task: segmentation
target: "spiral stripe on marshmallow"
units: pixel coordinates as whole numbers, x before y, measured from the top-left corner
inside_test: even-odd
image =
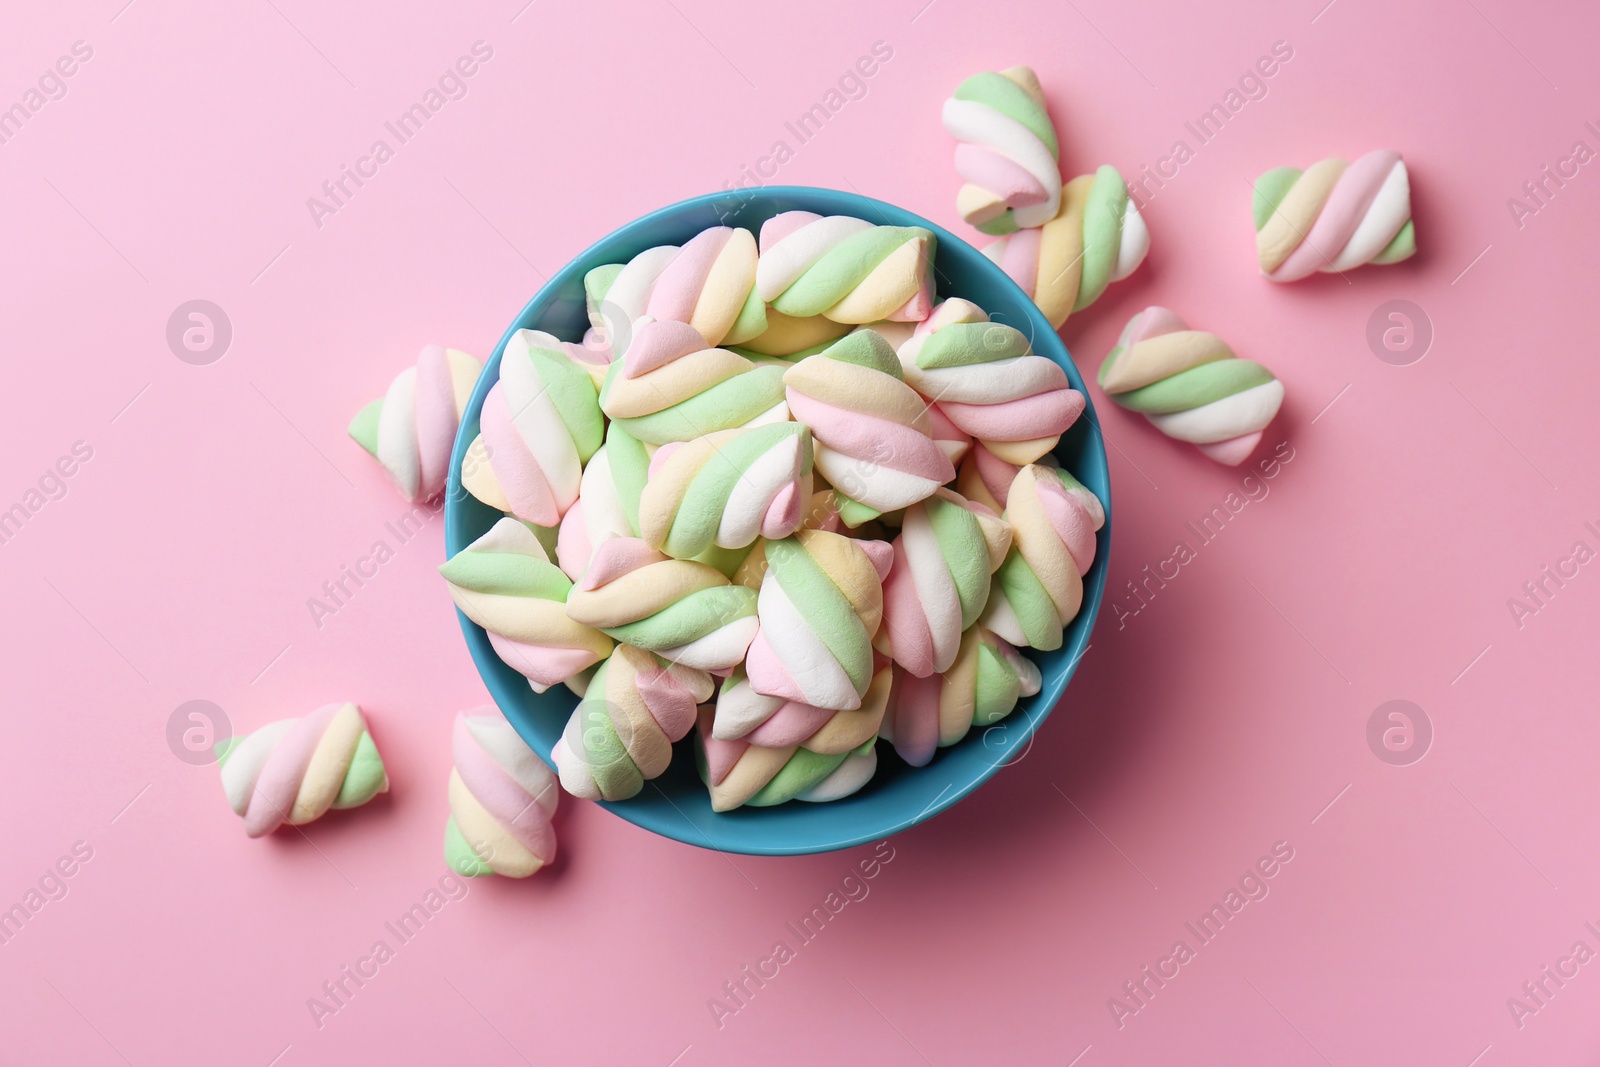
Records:
[[[678,664],[665,664],[650,653],[624,643],[596,672],[551,754],[564,788],[575,796],[592,800],[621,801],[637,795],[646,781],[660,776],[670,764],[673,743],[686,735],[695,724],[698,705],[710,699],[714,686],[710,674]]]
[[[492,705],[457,714],[452,730],[453,764],[448,789],[450,811],[444,837],[445,864],[458,874],[471,877],[494,875],[516,878],[529,877],[554,860],[558,848],[552,821],[561,794],[554,774]]]
[[[1012,538],[1010,527],[986,507],[944,489],[905,510],[900,535],[893,541],[894,561],[884,585],[884,618],[875,639],[875,646],[910,674],[921,678],[946,671],[954,661],[964,633],[977,620],[989,598],[992,573],[1006,557]]]
[[[880,734],[908,764],[920,767],[930,762],[937,749],[950,746],[964,738],[972,726],[987,726],[1009,715],[1021,696],[1037,695],[1043,682],[1038,667],[1000,637],[981,626],[974,626],[963,635],[958,653],[950,669],[924,678],[897,671],[893,692]]]
[[[1093,562],[1097,547],[1096,536],[1106,520],[1100,500],[1066,471],[1035,464],[1020,469],[1008,493],[1007,507],[1002,517],[1013,527],[1012,547],[993,578],[990,599],[979,623],[1014,645],[1048,651],[1062,646],[1064,626],[1077,616],[1083,599],[1083,577]]]
[[[713,709],[701,708],[697,733],[700,772],[709,789],[713,811],[724,812],[743,806],[767,807],[795,800],[822,802],[837,800],[857,792],[872,778],[877,766],[874,738],[863,743],[860,747],[843,754],[823,754],[798,746],[770,748],[739,740],[718,740],[713,734]]]
[[[724,741],[740,740],[767,748],[783,748],[798,745],[818,754],[842,756],[875,738],[889,700],[892,678],[892,663],[881,655],[875,659],[875,671],[858,709],[841,711],[823,708],[779,696],[768,696],[754,691],[743,668],[737,668],[723,683],[714,708],[713,736]]]
[[[573,588],[566,602],[566,613],[577,622],[600,630],[619,641],[656,653],[668,661],[708,671],[725,671],[743,659],[757,628],[755,591],[732,582],[708,563],[670,558],[637,538],[613,538],[599,545],[581,581]]]
[[[445,487],[449,461],[460,419],[483,365],[468,353],[431,344],[422,348],[415,366],[402,371],[391,384],[385,396],[363,407],[349,424],[349,435],[380,462],[407,500],[420,504],[440,494]]]
[[[821,530],[802,530],[791,538],[765,542],[766,571],[761,584],[757,609],[761,627],[749,647],[745,673],[756,692],[842,712],[859,708],[874,674],[873,640],[882,621],[882,583],[892,563],[892,549],[886,542],[855,539]]]
[[[1034,461],[1050,451],[1083,411],[1086,401],[1071,385],[1063,368],[1048,358],[1033,354],[1028,338],[1015,328],[990,321],[986,313],[970,301],[955,299],[943,301],[897,352],[909,384],[955,425],[1000,458],[1019,466]]]
[[[652,445],[689,441],[715,431],[789,419],[783,393],[782,366],[757,366],[730,350],[708,347],[697,331],[686,323],[640,319],[626,354],[613,364],[600,394],[600,409],[634,438]]]
[[[1337,159],[1322,160],[1304,171],[1282,167],[1264,174],[1255,184],[1253,210],[1260,270],[1271,280],[1285,282],[1302,279],[1318,271],[1339,273],[1367,263],[1386,265],[1409,259],[1416,251],[1407,168],[1397,152],[1378,149],[1350,163]]]
[[[613,643],[606,635],[571,618],[565,608],[573,583],[553,564],[533,531],[514,518],[501,518],[490,530],[439,568],[460,611],[486,631],[490,643],[502,660],[526,677],[535,693],[565,682],[611,654]]]
[[[694,558],[714,545],[726,549],[746,548],[759,537],[778,539],[798,530],[812,495],[813,452],[810,431],[800,423],[786,422],[713,433],[687,443],[663,445],[654,455],[639,507],[640,536],[652,547],[679,558]]]
[[[579,362],[557,339],[539,331],[520,330],[505,344],[498,381],[485,396],[480,419],[482,446],[489,462],[463,468],[463,484],[472,495],[521,519],[544,527],[554,527],[578,497],[582,469],[603,442],[604,430],[591,368]]]
[[[1040,228],[1020,230],[985,246],[983,253],[1003,269],[1035,302],[1053,327],[1059,329],[1072,312],[1083,310],[1100,297],[1110,282],[1123,280],[1141,264],[1149,248],[1149,231],[1118,170],[1104,165],[1095,174],[1076,177],[1064,186],[1060,211]]]
[[[960,464],[973,444],[973,438],[958,426],[935,405],[929,403],[930,430],[933,440],[953,464]],[[917,324],[880,322],[856,327],[854,332],[870,331],[878,334],[897,352],[912,337]],[[817,350],[825,350],[825,344]]]
[[[389,788],[386,771],[360,710],[354,703],[329,704],[302,718],[276,721],[246,736],[223,739],[215,745],[223,787],[232,810],[244,820],[245,833],[255,839],[283,825],[300,826],[319,818],[329,810],[358,807]]]
[[[935,443],[954,466],[960,464],[973,446],[974,441],[970,434],[954,423],[947,414],[936,405],[931,405],[929,409],[931,434]]]
[[[758,252],[755,237],[746,229],[721,226],[706,229],[683,245],[678,254],[658,276],[644,314],[660,320],[683,321],[696,328],[709,345],[740,344],[761,334],[767,328],[765,304],[754,289]]]
[[[774,360],[793,362],[824,349],[838,338],[851,331],[851,325],[835,322],[822,315],[799,318],[788,316],[774,310],[768,310],[767,327],[763,333],[741,344],[727,346],[733,351],[757,363]]]
[[[762,225],[756,278],[759,295],[781,314],[802,318],[821,314],[836,322],[856,324],[887,320],[916,322],[925,317],[932,304],[931,264],[935,245],[933,233],[921,227],[878,226],[850,216],[820,216],[806,211],[790,211],[774,216]]]
[[[647,446],[630,435],[615,422],[607,428],[606,442],[594,455],[584,469],[581,479],[579,497],[562,518],[557,538],[557,560],[563,572],[575,582],[582,577],[597,546],[610,537],[633,537],[639,535],[639,504],[647,480],[650,461]]]
[[[850,526],[925,498],[956,475],[952,462],[932,437],[932,423],[927,404],[904,380],[900,363],[886,341],[872,330],[847,335],[823,352],[804,359],[783,374],[787,398],[795,418],[812,429],[817,469],[851,504],[841,512]]]
[[[1057,215],[1062,189],[1057,135],[1046,108],[1043,92],[1033,69],[1020,65],[1001,72],[982,72],[963,81],[943,106],[942,120],[946,130],[959,141],[955,154],[955,168],[965,183],[958,194],[957,207],[964,220],[985,234],[1002,235],[1024,228],[1041,226]]]
[[[1195,444],[1209,458],[1233,467],[1246,460],[1259,442],[1262,432],[1277,414],[1284,397],[1284,387],[1267,368],[1255,362],[1237,357],[1227,344],[1210,332],[1191,330],[1179,316],[1165,308],[1150,307],[1132,317],[1099,371],[1099,384],[1117,405],[1143,414],[1156,428],[1170,437]]]

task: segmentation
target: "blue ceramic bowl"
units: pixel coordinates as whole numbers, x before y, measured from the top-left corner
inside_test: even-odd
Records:
[[[1086,645],[1102,600],[1110,543],[1110,491],[1105,448],[1091,400],[1087,412],[1062,439],[1055,453],[1061,463],[1105,503],[1108,520],[1099,537],[1095,562],[1086,578],[1082,611],[1067,628],[1063,647],[1050,653],[1026,652],[1042,669],[1043,685],[1039,695],[1022,701],[1010,717],[988,728],[975,727],[963,741],[939,752],[930,766],[914,769],[902,763],[887,744],[879,745],[879,768],[873,780],[856,795],[828,804],[792,803],[715,814],[697,773],[690,739],[678,744],[670,769],[631,800],[602,805],[634,824],[677,841],[728,852],[770,855],[818,853],[881,839],[928,819],[955,804],[1005,765],[1025,755],[1036,729],[1059,700]],[[521,311],[495,349],[470,399],[454,446],[446,504],[446,547],[452,556],[484,533],[501,516],[462,490],[459,474],[467,447],[478,434],[481,407],[488,389],[497,380],[504,343],[520,328],[540,329],[576,341],[588,326],[582,281],[586,272],[601,264],[624,262],[650,246],[683,243],[708,226],[727,224],[757,231],[767,218],[794,209],[855,216],[875,223],[926,227],[938,237],[934,265],[938,295],[965,297],[1031,337],[1035,351],[1062,365],[1075,388],[1090,395],[1058,335],[1022,290],[971,245],[909,211],[863,196],[818,188],[774,187],[704,196],[666,207],[619,228],[568,263]],[[547,760],[578,699],[563,686],[535,695],[523,677],[497,657],[481,627],[460,615],[467,643],[481,676],[503,713],[535,751]]]

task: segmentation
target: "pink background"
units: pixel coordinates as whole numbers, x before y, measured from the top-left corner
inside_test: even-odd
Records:
[[[1600,1054],[1600,962],[1585,966],[1519,1027],[1506,1003],[1600,924],[1600,853],[1596,847],[1600,565],[1588,565],[1519,629],[1506,602],[1600,523],[1594,329],[1600,163],[1589,163],[1519,228],[1506,202],[1600,123],[1592,5],[1294,0],[1210,4],[834,2],[780,14],[713,0],[600,4],[482,0],[428,9],[284,0],[73,0],[16,9],[0,42],[0,103],[15,100],[80,39],[94,54],[0,151],[6,251],[0,310],[11,380],[0,458],[0,509],[12,505],[78,440],[94,455],[0,552],[7,652],[0,904],[10,907],[80,840],[93,856],[0,952],[6,1060],[72,1064],[431,1062],[1220,1064],[1579,1064]],[[1133,311],[1160,301],[1277,370],[1290,398],[1268,437],[1295,453],[1270,486],[1120,631],[1108,602],[1077,680],[1026,758],[946,815],[892,840],[893,858],[811,945],[784,927],[820,903],[872,849],[799,859],[729,858],[655,838],[583,802],[563,805],[559,865],[529,882],[476,881],[319,1028],[306,1004],[440,878],[450,716],[485,699],[441,584],[442,522],[435,521],[319,630],[305,603],[406,509],[343,427],[428,340],[485,354],[540,281],[593,239],[649,209],[735,181],[878,40],[894,55],[776,179],[862,191],[958,227],[940,102],[965,74],[1028,61],[1047,85],[1069,175],[1110,161],[1132,176],[1159,158],[1279,40],[1294,58],[1149,201],[1150,261],[1064,331],[1087,375]],[[396,786],[371,808],[264,841],[246,841],[211,768],[184,764],[167,749],[168,716],[188,699],[215,700],[242,730],[343,698],[366,707]],[[1255,274],[1247,182],[1267,168],[1398,147],[1411,165],[1421,254],[1411,263],[1275,288]],[[1239,480],[1095,395],[1114,449],[1113,591],[1161,559]],[[481,39],[494,57],[344,208],[317,227],[304,203]],[[1294,850],[1269,887],[1119,1028],[1107,1002],[1176,940],[1278,841]],[[225,308],[235,339],[218,363],[180,363],[163,337],[172,309],[198,297]],[[1368,716],[1395,697],[1420,705],[1436,734],[1421,762],[1392,767],[1367,747]],[[1368,348],[1367,319],[1391,298],[1416,302],[1436,331],[1426,359],[1393,367]],[[782,938],[797,956],[719,1028],[707,1003]]]

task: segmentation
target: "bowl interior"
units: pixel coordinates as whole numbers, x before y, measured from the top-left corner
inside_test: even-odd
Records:
[[[755,854],[804,854],[842,848],[886,837],[934,816],[979,786],[1000,767],[1025,755],[1036,729],[1060,698],[1084,649],[1102,600],[1111,534],[1109,482],[1104,445],[1091,398],[1085,416],[1063,437],[1054,455],[1105,504],[1107,521],[1099,536],[1095,562],[1086,577],[1082,610],[1067,628],[1063,648],[1047,653],[1026,650],[1044,674],[1040,694],[1022,700],[1009,718],[988,728],[974,727],[964,740],[940,752],[927,768],[910,768],[885,743],[878,746],[879,767],[874,779],[855,796],[822,805],[794,801],[780,806],[715,813],[696,771],[691,739],[678,743],[670,769],[633,799],[602,805],[641,827],[676,840],[722,851]],[[578,340],[587,326],[582,280],[591,267],[625,261],[648,247],[681,243],[713,225],[743,226],[757,233],[764,220],[787,210],[853,215],[880,224],[923,226],[936,233],[935,280],[940,297],[963,296],[984,308],[995,321],[1012,325],[1031,337],[1035,351],[1062,365],[1075,388],[1090,396],[1061,339],[1022,290],[971,245],[909,211],[859,195],[804,187],[773,187],[704,196],[669,206],[623,226],[571,261],[532,298],[497,345],[470,399],[455,443],[446,502],[446,547],[452,556],[485,532],[501,515],[462,491],[459,474],[466,449],[478,434],[481,403],[498,374],[504,343],[520,328],[542,329],[565,340]],[[578,699],[563,686],[538,694],[494,653],[482,628],[458,614],[473,660],[498,706],[532,748],[547,761]]]

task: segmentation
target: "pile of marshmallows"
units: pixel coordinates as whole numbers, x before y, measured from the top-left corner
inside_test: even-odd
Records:
[[[1108,283],[1131,274],[1148,249],[1148,233],[1121,175],[1110,165],[1062,184],[1057,139],[1034,71],[1019,67],[967,78],[944,105],[943,124],[958,141],[955,166],[964,181],[957,206],[967,223],[999,238],[983,251],[1029,294],[1056,328],[1098,298]],[[1249,457],[1283,402],[1283,386],[1265,366],[1239,357],[1215,334],[1193,330],[1173,311],[1154,306],[1133,316],[1099,369],[1098,384],[1117,405],[1142,414],[1165,435],[1195,444],[1208,458],[1236,466]],[[1318,272],[1342,272],[1366,264],[1395,264],[1416,252],[1407,168],[1396,151],[1373,151],[1350,163],[1328,158],[1307,169],[1277,168],[1254,181],[1253,212],[1260,272],[1271,280],[1288,283]]]
[[[536,693],[563,684],[582,697],[552,754],[562,788],[584,799],[626,800],[669,766],[673,744],[693,731],[714,810],[848,797],[874,776],[878,737],[915,767],[1038,691],[1041,674],[1020,649],[1056,650],[1078,609],[1104,515],[1101,502],[1050,455],[1086,405],[1061,368],[970,301],[934,293],[931,231],[792,210],[751,231],[723,226],[590,272],[584,280],[591,328],[580,343],[522,329],[509,340],[461,473],[464,489],[505,516],[441,568],[456,603]],[[962,218],[997,239],[984,250],[1058,326],[1143,262],[1149,231],[1114,167],[1062,183],[1058,143],[1034,72],[1024,67],[969,77],[944,105],[944,125],[956,137]],[[1224,464],[1248,459],[1284,396],[1271,372],[1159,307],[1134,315],[1098,375],[1111,399]],[[1414,252],[1406,169],[1394,152],[1271,172],[1255,183],[1261,270],[1276,281],[1403,259]],[[530,875],[555,855],[556,777],[491,707],[456,717],[445,848],[448,865],[462,874]],[[219,745],[226,793],[252,836],[368,801],[389,784],[358,708],[337,704]],[[430,345],[349,428],[414,502],[444,490],[454,437],[482,364],[469,354]]]
[[[769,218],[759,233],[722,225],[585,277],[592,330],[582,344],[523,329],[505,345],[499,380],[488,392],[463,487],[507,516],[441,568],[461,612],[484,628],[496,652],[539,692],[563,683],[583,695],[552,755],[566,791],[589,799],[626,800],[668,767],[674,743],[696,728],[714,810],[841,798],[859,790],[875,773],[878,736],[919,767],[978,723],[995,722],[1040,686],[1039,672],[1016,648],[1057,649],[1078,608],[1104,510],[1072,475],[1042,461],[1086,407],[1059,364],[1033,353],[1025,335],[959,298],[935,304],[930,231],[795,211]]]

